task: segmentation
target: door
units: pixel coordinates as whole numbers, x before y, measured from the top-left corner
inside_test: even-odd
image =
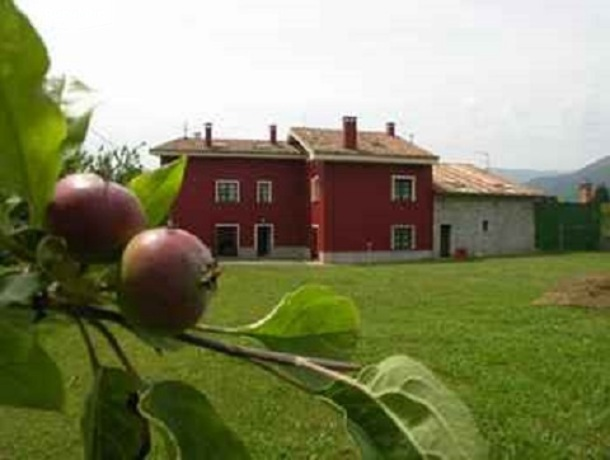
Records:
[[[272,245],[272,229],[271,225],[262,225],[258,224],[260,225],[256,225],[256,251],[258,257],[263,257],[269,255],[271,251]]]
[[[446,258],[451,256],[451,225],[443,224],[440,227],[440,257]]]
[[[215,230],[215,251],[216,255],[234,257],[238,255],[238,226],[230,225],[224,225],[222,226],[217,226]]]
[[[310,256],[312,260],[317,260],[319,255],[318,252],[318,237],[319,227],[317,226],[312,226],[310,229]]]

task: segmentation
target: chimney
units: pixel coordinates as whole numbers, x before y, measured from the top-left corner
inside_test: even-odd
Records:
[[[587,181],[581,183],[578,187],[579,202],[583,204],[589,204],[593,199],[594,194],[593,191],[593,184]]]
[[[269,138],[270,142],[272,145],[276,145],[277,143],[277,126],[274,124],[273,124],[269,126]]]
[[[352,116],[343,116],[343,147],[347,149],[357,149],[357,118]]]
[[[395,137],[395,123],[393,122],[387,122],[386,125],[386,133],[388,136]]]
[[[209,148],[212,147],[212,123],[208,122],[206,123],[205,124],[205,146]]]

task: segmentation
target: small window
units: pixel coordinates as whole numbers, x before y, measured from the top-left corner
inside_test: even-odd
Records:
[[[240,194],[239,181],[233,180],[217,180],[215,184],[215,199],[217,203],[236,203],[240,201]]]
[[[256,199],[257,203],[272,203],[272,181],[257,181],[256,195]]]
[[[318,175],[314,175],[310,180],[310,194],[311,202],[316,202],[320,201],[320,197],[321,193],[320,188],[320,180]]]
[[[409,225],[396,225],[392,227],[392,250],[411,250],[415,248],[415,231],[413,226]]]
[[[416,198],[415,193],[415,178],[411,176],[406,176],[392,175],[392,201],[415,201]]]
[[[484,232],[488,232],[489,228],[489,221],[487,220],[483,220],[482,223],[482,231]]]

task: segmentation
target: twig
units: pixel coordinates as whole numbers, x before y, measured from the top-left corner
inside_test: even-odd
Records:
[[[232,356],[248,358],[253,358],[272,363],[302,367],[301,361],[304,360],[315,362],[318,366],[339,371],[352,371],[357,370],[361,367],[357,364],[320,358],[304,357],[292,354],[242,346],[234,344],[229,344],[205,337],[195,336],[185,333],[176,336],[177,340],[204,348],[211,349]]]
[[[187,333],[182,333],[173,337],[176,340],[203,348],[213,350],[230,356],[253,359],[283,365],[288,365],[298,367],[305,367],[317,373],[322,369],[346,372],[358,370],[362,367],[358,364],[348,362],[319,358],[300,356],[288,353],[267,350],[225,343],[214,339],[194,335]],[[133,330],[120,313],[113,311],[91,306],[56,305],[49,308],[57,311],[89,319],[108,321],[121,325],[129,330]]]
[[[124,367],[136,380],[138,382],[142,381],[139,375],[114,335],[110,332],[106,326],[98,320],[94,319],[88,319],[89,323],[97,329],[104,337]]]
[[[282,372],[269,363],[259,360],[255,359],[251,359],[250,362],[256,365],[265,371],[285,381],[299,389],[306,392],[310,392],[311,390],[309,387],[297,379],[293,377],[288,374]]]
[[[74,317],[79,329],[85,343],[93,373],[95,374],[100,367],[100,363],[97,357],[91,338],[82,321],[80,317]]]

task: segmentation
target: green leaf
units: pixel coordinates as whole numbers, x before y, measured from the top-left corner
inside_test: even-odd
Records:
[[[31,273],[18,273],[5,276],[0,275],[0,307],[15,306],[31,306],[35,294],[41,291],[44,285],[39,273],[33,272]]]
[[[92,90],[79,80],[73,77],[63,76],[61,77],[54,77],[46,79],[46,93],[60,108],[67,122],[67,134],[62,144],[61,150],[64,155],[70,155],[77,151],[85,140],[95,104]]]
[[[166,381],[155,384],[144,394],[140,403],[140,411],[154,423],[165,431],[177,451],[173,458],[179,458],[183,460],[212,459],[246,459],[250,457],[245,447],[241,441],[223,422],[205,395],[184,383],[176,381]]]
[[[0,5],[0,143],[2,147],[0,154],[0,188],[20,195],[27,200],[30,208],[30,218],[33,225],[41,228],[43,224],[46,207],[53,194],[54,186],[60,170],[60,159],[59,148],[66,134],[66,124],[60,110],[43,91],[43,80],[49,65],[47,54],[42,41],[28,20],[15,6],[11,0],[1,0]]]
[[[139,199],[144,209],[150,227],[157,226],[165,221],[169,215],[174,202],[180,190],[187,161],[184,156],[162,167],[152,171],[143,173],[131,180],[129,187]]]
[[[64,402],[64,392],[61,374],[55,363],[49,356],[38,344],[33,334],[6,321],[0,321],[0,405],[47,410],[61,410]]]
[[[137,402],[139,385],[134,378],[121,369],[102,367],[97,369],[93,387],[87,399],[81,425],[84,440],[85,458],[91,460],[120,459],[129,460],[137,458],[144,458],[150,448],[150,433],[148,423],[137,411]]]
[[[477,429],[473,418],[468,409],[460,399],[448,389],[423,365],[405,356],[395,356],[363,369],[356,380],[346,377],[319,393],[328,402],[346,417],[348,430],[360,448],[363,459],[420,459],[467,460],[484,459],[487,455],[487,446]]]
[[[256,323],[234,329],[238,333],[256,338],[270,349],[305,355],[329,358],[344,359],[349,357],[357,342],[360,326],[359,312],[352,300],[334,293],[330,288],[316,285],[306,285],[286,295],[268,315]]]
[[[81,276],[81,265],[75,260],[69,254],[65,240],[51,235],[47,235],[42,239],[38,245],[36,253],[36,258],[39,265],[48,277],[59,282],[64,292],[69,294],[73,301],[82,303],[95,302],[99,293],[96,285],[93,279]]]

